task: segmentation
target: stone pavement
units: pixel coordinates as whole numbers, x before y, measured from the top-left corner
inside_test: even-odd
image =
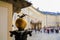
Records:
[[[28,36],[27,40],[60,40],[60,33],[48,33],[50,34],[46,33],[42,33],[37,31],[38,32],[33,31],[32,34],[31,38],[28,34]]]

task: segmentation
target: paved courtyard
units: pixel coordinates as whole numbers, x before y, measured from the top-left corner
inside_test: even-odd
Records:
[[[49,33],[45,33],[41,32],[43,33],[36,31],[38,32],[33,31],[32,34],[31,38],[28,34],[28,36],[27,40],[60,40],[60,33],[51,33],[47,34]]]

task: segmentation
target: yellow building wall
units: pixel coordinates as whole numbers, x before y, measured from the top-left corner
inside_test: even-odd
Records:
[[[12,4],[11,4],[4,2],[0,1],[0,40],[12,40],[10,36],[9,30],[10,32],[12,29]]]
[[[46,15],[41,13],[37,11],[33,8],[32,7],[28,7],[27,10],[28,10],[28,14],[31,16],[33,16],[32,20],[33,18],[35,20],[36,19],[40,21],[41,23],[42,21],[42,27],[46,26],[47,27],[52,26],[56,26],[56,23],[57,19],[56,21],[56,16],[52,15]]]
[[[46,23],[47,25],[48,26],[56,26],[56,16],[52,15],[47,15],[47,19],[46,17],[47,21]]]
[[[59,27],[60,25],[60,14],[58,17]]]
[[[35,21],[36,20],[40,21],[42,23],[42,27],[46,26],[45,27],[53,26],[57,26],[56,22],[60,22],[60,16],[57,16],[57,17],[54,15],[46,15],[41,13],[37,11],[32,7],[31,6],[26,8],[25,8],[21,11],[20,16],[23,12],[23,14],[26,14],[30,15],[25,17],[25,18],[27,21],[27,28],[31,27],[30,26],[30,21],[33,20]]]

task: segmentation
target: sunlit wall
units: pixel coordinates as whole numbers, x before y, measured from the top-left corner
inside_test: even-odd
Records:
[[[31,7],[26,8],[22,9],[22,10],[20,14],[21,15],[23,13],[29,15],[29,16],[24,17],[27,21],[27,27],[25,28],[30,28],[31,27],[30,22],[32,20],[35,22],[40,21],[42,23],[42,27],[46,26],[44,27],[55,26],[56,28],[57,24],[57,21],[60,25],[60,16],[50,15],[46,15],[41,13],[36,10],[31,6]]]

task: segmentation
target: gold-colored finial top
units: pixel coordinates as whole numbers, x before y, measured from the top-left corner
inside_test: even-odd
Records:
[[[18,18],[15,23],[16,27],[21,29],[25,29],[25,28],[27,24],[26,20],[22,18]]]

